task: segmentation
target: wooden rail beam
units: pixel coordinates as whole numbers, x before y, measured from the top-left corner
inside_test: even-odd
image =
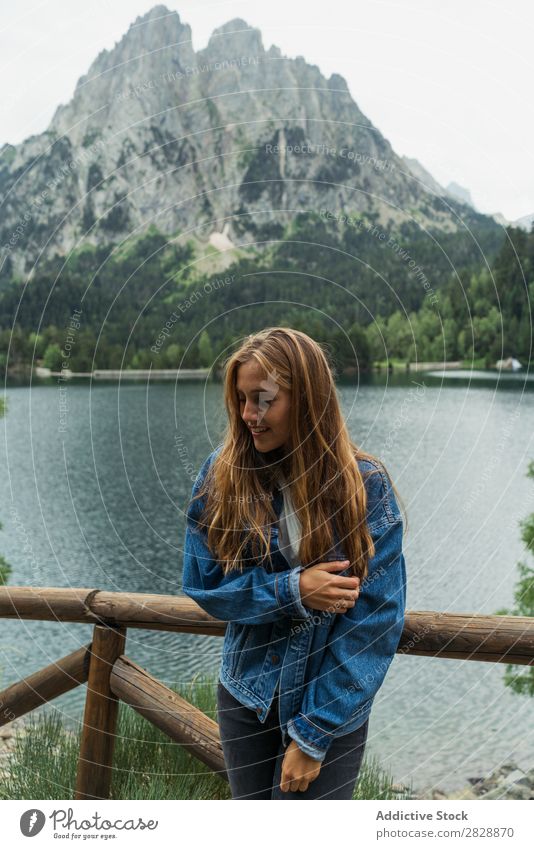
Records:
[[[99,623],[106,625],[224,636],[227,623],[213,618],[188,597],[151,594],[110,592],[94,589],[75,589],[14,587],[0,587],[0,618],[50,620]],[[530,665],[534,664],[534,617],[497,616],[466,613],[442,613],[431,611],[409,611],[406,616],[398,652],[418,655]]]
[[[44,621],[57,621],[94,622],[98,621],[87,604],[92,594],[99,591],[88,588],[54,588],[1,586],[0,591],[0,618],[15,619],[32,619]]]
[[[0,716],[0,726],[4,725],[61,695],[86,682],[88,678],[89,660],[91,645],[84,646],[33,674],[10,686],[0,693],[0,705],[2,709]]]
[[[111,675],[111,688],[115,695],[159,728],[224,779],[228,781],[220,739],[218,724],[196,707],[181,697],[127,657],[123,656],[116,660]]]
[[[155,594],[109,592],[96,589],[49,588],[2,586],[0,590],[0,618],[48,621],[64,621],[171,631],[197,633],[223,637],[228,623],[213,618],[188,597]]]
[[[524,617],[446,613],[440,613],[432,611],[419,611],[406,614],[402,636],[396,652],[414,655],[526,665],[534,665],[534,618]]]

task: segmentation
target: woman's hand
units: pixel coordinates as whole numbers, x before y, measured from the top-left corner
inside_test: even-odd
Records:
[[[320,563],[300,572],[299,587],[302,603],[307,608],[336,613],[343,613],[348,609],[354,607],[359,594],[360,586],[360,579],[354,576],[346,577],[335,573],[347,568],[349,561],[332,561]]]
[[[281,771],[280,790],[283,792],[295,792],[299,791],[303,792],[307,790],[310,783],[318,777],[321,767],[321,763],[307,755],[300,749],[295,741],[292,739],[285,752]]]

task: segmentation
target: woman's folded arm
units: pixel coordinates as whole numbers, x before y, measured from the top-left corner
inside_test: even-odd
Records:
[[[299,588],[299,576],[303,566],[299,566],[280,572],[269,572],[263,567],[254,564],[244,568],[243,572],[233,570],[225,574],[221,566],[209,551],[203,532],[187,526],[186,533],[183,573],[183,591],[212,616],[219,619],[250,624],[262,624],[288,616],[294,618],[309,618],[314,613],[302,605]]]
[[[288,721],[288,733],[297,743],[302,750],[317,760],[323,760],[333,738],[354,731],[365,721],[373,700],[382,683],[398,646],[404,622],[406,587],[406,572],[402,544],[403,522],[399,519],[384,525],[373,533],[376,554],[369,561],[368,574],[361,586],[359,597],[354,607],[342,614],[334,615],[318,674],[306,686],[300,711]]]
[[[203,498],[191,502],[186,515],[186,529],[182,583],[184,593],[192,598],[213,617],[227,621],[234,621],[249,624],[261,624],[278,620],[283,617],[308,618],[314,614],[302,604],[299,587],[300,572],[305,568],[301,565],[279,572],[269,572],[264,567],[254,564],[244,567],[243,571],[233,570],[225,573],[220,564],[208,547],[206,529],[198,520],[203,508]],[[192,496],[197,494],[204,479],[212,454],[203,465],[193,487]]]

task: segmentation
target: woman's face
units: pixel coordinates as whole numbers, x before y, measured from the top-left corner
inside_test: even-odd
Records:
[[[288,444],[290,432],[290,392],[278,385],[275,374],[271,373],[267,375],[255,360],[251,360],[238,366],[236,387],[240,414],[250,432],[256,449],[261,452],[267,452]]]

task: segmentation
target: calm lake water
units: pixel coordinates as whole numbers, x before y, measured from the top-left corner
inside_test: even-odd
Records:
[[[74,586],[122,591],[180,594],[185,508],[197,469],[220,437],[224,423],[219,384],[123,384],[71,383],[60,393],[57,383],[8,387],[0,461],[0,551],[13,566],[11,585]],[[534,509],[534,484],[525,474],[529,460],[534,458],[534,394],[531,383],[514,380],[450,380],[419,374],[412,376],[374,378],[364,385],[339,384],[339,393],[353,440],[385,460],[406,506],[409,524],[405,539],[409,610],[487,613],[512,605],[517,561],[525,558],[518,522]],[[502,664],[397,656],[374,703],[367,753],[376,755],[399,782],[454,788],[510,759],[525,767],[533,766],[534,742],[531,699],[513,695],[504,686]],[[0,622],[0,679],[3,687],[55,660],[91,639],[91,627],[70,623]],[[218,673],[222,643],[220,638],[131,630],[127,639],[127,654],[166,683],[188,682],[198,672]],[[59,710],[68,724],[80,721],[86,688],[80,688],[40,710]]]

